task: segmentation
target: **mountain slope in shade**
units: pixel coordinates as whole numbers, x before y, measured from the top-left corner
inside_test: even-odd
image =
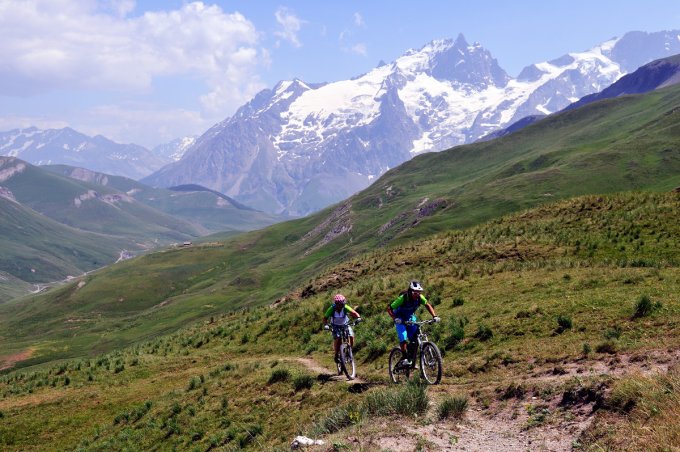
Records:
[[[163,168],[142,181],[151,185],[164,187],[194,183],[219,191],[259,210],[303,215],[345,198],[365,187],[381,174],[420,153],[441,150],[477,140],[495,130],[501,129],[527,116],[553,113],[588,94],[600,91],[628,72],[633,65],[680,52],[679,31],[652,33],[630,33],[619,39],[613,39],[584,52],[574,52],[551,61],[528,66],[515,79],[506,74],[488,51],[478,44],[468,44],[462,35],[455,40],[434,41],[418,50],[411,50],[390,64],[384,64],[354,79],[316,85],[297,80],[280,82],[274,89],[262,91],[232,117],[216,125],[196,140],[182,159]]]
[[[147,248],[184,240],[201,235],[202,231],[194,225],[166,214],[137,201],[127,194],[112,188],[77,180],[54,173],[12,157],[0,157],[0,186],[9,191],[14,201],[65,225],[87,231],[122,237]]]
[[[116,261],[123,249],[134,250],[140,249],[133,240],[84,231],[64,225],[36,212],[6,196],[0,196],[0,263],[0,278],[7,292],[16,296],[16,290],[26,290],[26,283],[45,283],[64,279],[68,276],[77,276]],[[2,278],[2,274],[8,274],[17,279]]]
[[[156,155],[144,147],[132,144],[122,144],[116,143],[102,136],[89,137],[70,128],[42,130],[33,127],[25,129],[17,129],[0,133],[0,155],[17,157],[35,165],[62,164],[86,168],[96,171],[138,179],[150,174],[173,160],[169,157]]]
[[[598,93],[591,94],[568,106],[567,109],[573,109],[596,101],[620,96],[628,94],[638,94],[647,92],[675,84],[680,83],[680,55],[676,55],[671,57],[656,60],[641,67],[632,73],[626,75],[610,86]]]
[[[564,110],[575,109],[590,103],[623,95],[638,94],[644,93],[675,84],[680,83],[680,54],[654,61],[641,67],[632,73],[624,76],[611,85],[600,92],[589,95],[567,106]],[[545,115],[525,117],[506,128],[492,133],[479,141],[485,141],[504,136],[517,131],[545,117]]]
[[[81,168],[76,168],[63,165],[49,165],[40,168],[78,180],[110,189],[116,190],[137,201],[159,211],[196,226],[197,230],[203,234],[228,231],[244,231],[256,229],[281,221],[287,218],[257,211],[242,204],[221,193],[196,185],[190,185],[174,187],[167,189],[153,188],[128,178],[100,173]]]

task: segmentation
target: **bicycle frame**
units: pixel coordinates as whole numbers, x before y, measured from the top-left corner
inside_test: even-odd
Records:
[[[336,325],[334,326],[340,329],[340,338],[341,342],[340,349],[340,353],[341,361],[337,365],[339,374],[344,373],[350,380],[354,378],[356,371],[352,349],[350,342],[349,329],[350,326],[354,326],[359,322],[353,321],[355,322],[350,322],[344,325]],[[335,336],[333,333],[333,327],[329,330],[335,341]]]
[[[440,382],[442,373],[442,362],[441,353],[438,348],[433,342],[429,341],[427,334],[420,326],[424,324],[428,324],[435,323],[435,319],[422,321],[411,321],[403,322],[407,325],[418,325],[416,340],[413,342],[416,346],[415,350],[410,350],[413,366],[419,362],[421,375],[429,384],[437,384]],[[389,370],[391,380],[396,383],[402,378],[409,379],[411,371],[410,365],[405,367],[401,364],[401,350],[397,347],[391,351],[389,361],[390,361]]]

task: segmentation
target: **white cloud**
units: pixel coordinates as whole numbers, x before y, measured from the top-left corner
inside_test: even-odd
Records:
[[[58,120],[37,116],[0,116],[0,131],[6,131],[16,129],[20,129],[32,127],[36,127],[40,129],[60,129],[68,126],[67,122],[62,120]]]
[[[117,16],[122,18],[126,16],[134,10],[136,6],[136,0],[102,0],[102,9],[105,11],[111,11]]]
[[[288,8],[280,7],[275,13],[276,20],[283,29],[274,33],[277,36],[289,42],[296,47],[301,47],[302,45],[297,35],[305,21],[300,19],[291,12]]]
[[[350,52],[353,53],[363,56],[367,56],[368,52],[367,51],[367,47],[365,43],[359,43],[357,44],[356,44],[350,48]]]
[[[366,28],[366,24],[361,14],[357,12],[355,12],[354,15],[354,23],[357,27],[362,28]]]
[[[252,23],[239,13],[226,13],[218,6],[208,6],[201,2],[186,3],[180,9],[166,12],[149,12],[137,17],[126,17],[136,6],[132,0],[103,0],[99,3],[93,0],[0,0],[0,95],[27,96],[58,90],[116,90],[141,93],[150,92],[155,77],[189,76],[204,84],[209,92],[204,97],[216,98],[207,105],[230,113],[261,88],[257,74],[263,56],[258,47],[260,36]]]
[[[124,105],[102,105],[89,109],[83,113],[82,117],[74,118],[69,126],[82,133],[92,136],[100,134],[120,143],[134,143],[151,148],[161,143],[168,142],[180,136],[187,136],[203,132],[215,123],[206,120],[199,112],[180,108],[170,109],[156,105],[136,104],[126,104]]]

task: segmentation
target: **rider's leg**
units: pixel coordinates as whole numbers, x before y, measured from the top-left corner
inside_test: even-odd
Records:
[[[353,336],[349,336],[349,339],[350,345],[353,349],[354,345],[354,336],[352,335]]]

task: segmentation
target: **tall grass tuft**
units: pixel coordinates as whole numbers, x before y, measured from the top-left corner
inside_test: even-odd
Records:
[[[314,377],[304,374],[306,375],[299,375],[295,377],[293,381],[293,385],[295,392],[305,389],[311,389],[313,385],[314,381]]]
[[[572,328],[572,326],[573,326],[571,317],[562,315],[557,316],[557,323],[558,325],[555,331],[556,331],[557,334],[560,334],[567,330]]]
[[[462,418],[468,407],[468,397],[455,395],[453,396],[447,396],[439,405],[437,409],[437,416],[441,421],[449,418],[454,418],[458,419]]]
[[[645,295],[641,295],[635,304],[632,319],[642,318],[651,315],[655,311],[661,308],[661,302],[655,302],[657,303],[652,302],[649,296]]]
[[[271,374],[271,375],[268,381],[268,384],[273,384],[279,382],[285,382],[289,380],[291,376],[290,371],[287,369],[275,369]]]
[[[410,416],[422,414],[426,411],[429,403],[429,399],[426,393],[426,385],[417,379],[413,379],[405,386],[397,390],[386,390],[373,393],[366,398],[363,405],[367,413],[372,415],[379,416],[401,415]]]

